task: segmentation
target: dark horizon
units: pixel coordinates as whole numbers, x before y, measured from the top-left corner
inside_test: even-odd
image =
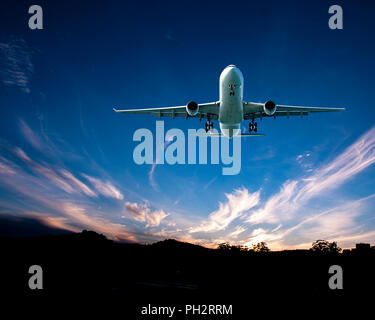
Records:
[[[79,233],[22,238],[0,238],[0,244],[5,264],[0,265],[0,272],[7,275],[2,283],[2,287],[10,296],[27,297],[33,296],[51,298],[69,295],[69,299],[75,296],[113,297],[117,302],[126,299],[128,309],[123,312],[136,313],[137,306],[153,303],[185,304],[192,301],[197,301],[201,304],[211,301],[235,305],[237,311],[246,312],[246,301],[265,295],[269,299],[278,299],[286,294],[289,298],[310,298],[318,296],[322,298],[337,299],[357,295],[367,287],[375,284],[375,277],[372,271],[375,266],[375,250],[358,250],[348,254],[318,254],[309,250],[291,250],[254,253],[237,250],[212,249],[173,240],[166,240],[147,245],[115,242],[93,231],[84,231]],[[328,287],[329,267],[339,265],[344,271],[344,290],[333,290]],[[28,287],[29,269],[33,265],[39,265],[43,270],[44,290],[32,290]],[[247,289],[247,296],[242,294]]]
[[[21,216],[1,213],[0,218],[0,239],[5,238],[32,238],[48,236],[71,235],[78,235],[87,232],[93,233],[99,236],[103,236],[109,241],[121,244],[153,245],[169,241],[174,241],[208,249],[219,249],[219,243],[217,246],[213,247],[192,243],[173,238],[161,238],[152,242],[135,242],[121,240],[111,239],[102,234],[97,232],[94,230],[83,229],[79,231],[75,232],[65,229],[61,229],[47,225],[44,220],[41,220],[35,217]],[[247,251],[251,251],[251,247],[243,246],[234,242],[222,242],[230,246],[229,250]],[[373,245],[369,242],[363,241],[356,244],[356,247],[346,248],[340,248],[340,253],[349,252],[346,250],[355,250],[358,244],[368,244],[370,249],[375,251],[375,244]],[[270,252],[307,251],[309,251],[311,247],[309,248],[303,248],[274,250],[269,249]]]

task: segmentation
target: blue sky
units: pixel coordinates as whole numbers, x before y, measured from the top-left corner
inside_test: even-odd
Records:
[[[1,13],[0,44],[0,213],[31,216],[47,224],[71,230],[93,229],[115,239],[144,242],[173,238],[211,246],[223,241],[246,245],[265,240],[273,249],[308,247],[315,239],[337,240],[341,247],[351,247],[357,242],[375,242],[374,197],[375,138],[373,96],[375,63],[374,28],[372,21],[375,5],[365,1],[309,1],[269,1],[265,4],[249,1],[235,3],[146,1],[73,3],[40,2],[44,12],[44,30],[28,30],[28,2],[7,3]],[[346,107],[346,112],[310,115],[306,118],[266,119],[258,123],[265,137],[242,140],[242,170],[237,176],[222,176],[222,165],[136,165],[133,160],[133,133],[140,128],[148,128],[154,132],[156,117],[114,114],[111,107],[124,108],[183,105],[192,100],[202,103],[218,100],[218,82],[220,73],[225,66],[234,63],[240,68],[245,78],[244,100],[261,102],[271,99],[280,104]],[[328,9],[331,4],[340,4],[344,12],[344,30],[330,30]],[[197,119],[165,119],[165,128],[198,129],[204,124]]]

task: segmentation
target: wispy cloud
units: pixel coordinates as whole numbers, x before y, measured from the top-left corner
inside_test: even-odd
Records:
[[[2,82],[6,85],[12,85],[17,86],[22,89],[23,92],[28,93],[30,92],[30,79],[34,71],[34,67],[31,59],[33,51],[26,43],[23,39],[16,39],[18,40],[13,40],[7,43],[0,43],[0,77]]]
[[[261,209],[258,209],[252,212],[250,216],[248,217],[247,222],[254,224],[263,223],[265,222],[270,223],[277,223],[281,218],[285,219],[289,217],[291,213],[295,211],[296,205],[293,201],[294,195],[296,194],[297,190],[298,181],[287,181],[282,187],[279,193],[274,195],[268,199]]]
[[[104,180],[98,177],[93,177],[86,174],[76,175],[62,164],[51,164],[45,161],[36,161],[21,148],[17,146],[1,145],[3,151],[0,157],[0,184],[10,191],[22,196],[22,202],[28,207],[38,206],[39,211],[31,211],[6,202],[1,203],[2,208],[9,207],[11,211],[15,210],[21,214],[31,214],[38,215],[38,219],[49,225],[69,230],[76,231],[84,229],[91,229],[103,233],[110,238],[132,241],[136,241],[135,235],[126,225],[112,221],[115,215],[101,206],[99,208],[95,200],[99,194],[107,198],[114,198],[118,200],[123,200],[123,195],[108,179]],[[33,138],[27,140],[31,146],[38,150],[42,147],[44,142],[39,139],[39,135],[30,128],[25,121],[21,121],[21,128],[26,128],[28,135]],[[158,217],[164,218],[156,213],[150,220],[150,224],[156,224]],[[81,176],[87,179],[87,184],[79,178]]]
[[[154,175],[155,169],[157,164],[154,162],[152,165],[152,166],[148,174],[149,180],[150,185],[155,189],[157,189],[158,185],[155,180]]]
[[[349,147],[341,154],[328,163],[314,170],[311,175],[295,180],[285,182],[280,191],[280,192],[269,198],[261,208],[252,212],[247,219],[248,222],[253,224],[266,223],[274,223],[290,219],[297,212],[299,212],[306,203],[312,199],[329,191],[335,189],[375,162],[375,127],[373,127]]]
[[[103,181],[97,178],[92,177],[86,174],[82,174],[83,178],[84,177],[95,187],[96,191],[104,196],[117,199],[119,200],[123,200],[125,198],[124,197],[120,191],[109,181]]]
[[[21,159],[27,162],[31,162],[31,160],[27,155],[21,148],[17,147],[14,150],[15,154]]]
[[[75,177],[72,173],[65,169],[61,169],[59,170],[61,175],[66,178],[66,181],[69,181],[70,184],[74,186],[75,190],[78,190],[83,193],[91,197],[97,197],[97,195],[94,191],[81,181]]]
[[[146,221],[146,216],[150,211],[150,209],[145,205],[140,204],[136,203],[126,202],[125,205],[126,210],[127,208],[128,213],[130,213],[133,219],[137,221],[144,222]]]
[[[16,168],[17,166],[7,159],[0,155],[0,174],[2,174],[6,176],[8,176],[16,174]]]
[[[40,152],[43,156],[48,158],[53,161],[61,163],[63,159],[73,160],[77,161],[82,160],[82,156],[72,150],[68,143],[65,142],[62,138],[55,135],[54,134],[53,139],[46,133],[43,127],[43,123],[44,122],[40,121],[40,130],[36,130],[31,128],[27,122],[20,118],[18,122],[20,132],[26,141],[33,147]]]
[[[217,179],[217,176],[214,177],[207,182],[209,183],[207,183],[203,186],[203,190],[207,190]]]
[[[229,234],[229,237],[233,238],[237,238],[240,234],[247,230],[247,228],[243,226],[236,226],[234,230],[234,231]]]
[[[190,230],[190,233],[201,232],[214,232],[218,231],[223,230],[229,226],[234,220],[240,217],[250,209],[254,207],[259,204],[260,191],[253,193],[251,193],[245,188],[235,190],[233,194],[226,194],[227,202],[224,203],[220,202],[218,210],[210,214],[208,220],[203,222],[200,226],[194,227]]]
[[[70,194],[77,193],[78,189],[77,191],[74,186],[68,181],[55,172],[55,171],[46,165],[40,165],[36,162],[32,162],[31,164],[31,168],[37,173],[41,176],[43,176],[47,178],[48,182],[53,184],[62,190]]]
[[[85,184],[74,176],[71,172],[64,168],[59,168],[56,170],[46,163],[42,164],[42,165],[32,160],[19,146],[14,149],[15,154],[22,160],[25,161],[27,166],[36,173],[48,179],[48,183],[51,183],[55,185],[59,188],[70,194],[77,193],[82,193],[87,195],[91,197],[97,197],[96,193],[92,190]]]
[[[19,124],[21,132],[27,141],[35,148],[40,151],[45,151],[46,147],[40,136],[32,130],[29,126],[23,119],[19,119]]]
[[[129,229],[124,225],[112,222],[111,220],[102,216],[104,212],[99,212],[94,208],[94,204],[87,200],[91,198],[73,197],[68,198],[63,194],[58,192],[59,188],[52,193],[48,191],[52,185],[56,185],[56,180],[41,180],[39,176],[35,176],[28,173],[21,167],[13,166],[12,172],[0,172],[0,184],[8,186],[8,189],[22,196],[24,202],[32,204],[36,203],[38,207],[44,212],[31,212],[35,215],[38,215],[39,219],[48,225],[73,231],[78,231],[84,229],[90,229],[104,234],[112,239],[132,241],[136,241],[135,237]],[[72,190],[70,184],[66,182],[67,191],[71,191],[76,195],[81,193]],[[22,214],[28,214],[27,210],[20,208],[17,211]],[[16,210],[15,207],[9,204],[12,211]],[[6,203],[2,203],[1,207],[8,206]],[[65,183],[64,178],[58,183]],[[9,174],[12,174],[12,179],[9,179]],[[53,174],[52,179],[57,178]],[[62,191],[65,191],[63,186]]]
[[[253,233],[246,239],[245,244],[251,244],[261,241],[265,241],[271,244],[275,248],[279,249],[292,248],[308,248],[314,240],[322,238],[331,241],[339,241],[339,245],[345,247],[349,247],[353,246],[357,238],[360,238],[362,234],[372,234],[364,230],[366,227],[357,220],[366,210],[367,204],[375,199],[375,194],[371,195],[354,201],[348,201],[342,205],[325,210],[303,217],[298,221],[293,223],[288,227],[284,227],[280,225],[274,230],[259,228],[257,233]],[[371,237],[367,238],[366,241],[375,241],[375,232]]]
[[[151,212],[153,213],[147,216],[147,223],[146,227],[152,227],[159,226],[163,219],[167,217],[170,214],[165,213],[164,210],[158,210],[153,212]]]
[[[130,213],[131,217],[135,220],[141,222],[146,222],[146,228],[159,226],[163,219],[167,217],[170,214],[166,214],[163,210],[151,211],[151,210],[148,206],[144,204],[140,204],[133,202],[134,203],[129,202],[125,202],[125,207],[128,213]]]
[[[300,201],[304,202],[321,193],[338,187],[358,173],[375,163],[375,128],[374,126],[341,154],[328,164],[316,170],[314,174],[304,180],[304,184],[298,193],[296,198],[296,202]]]

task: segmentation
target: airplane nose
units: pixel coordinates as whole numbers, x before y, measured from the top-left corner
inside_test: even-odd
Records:
[[[241,71],[235,66],[234,65],[230,65],[231,67],[226,70],[228,75],[230,75],[236,77],[242,77]]]
[[[228,77],[232,79],[232,80],[237,79],[241,79],[241,84],[243,81],[243,77],[241,71],[234,65],[228,65],[222,72],[220,76],[221,82],[224,78]]]

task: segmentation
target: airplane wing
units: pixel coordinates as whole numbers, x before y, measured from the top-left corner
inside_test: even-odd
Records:
[[[154,108],[136,109],[132,109],[120,110],[113,108],[114,111],[119,113],[138,114],[151,114],[157,117],[170,117],[173,119],[176,117],[183,117],[187,118],[191,117],[202,118],[207,118],[217,120],[219,115],[219,102],[212,102],[208,103],[198,104],[199,110],[197,114],[193,116],[189,115],[186,110],[186,106],[178,106],[170,107]]]
[[[304,116],[310,113],[323,112],[329,112],[342,111],[346,108],[334,108],[318,107],[296,106],[280,105],[276,105],[276,112],[272,115],[267,115],[264,111],[264,103],[244,102],[243,106],[244,112],[244,118],[245,120],[253,118],[271,117],[288,116],[286,117],[293,116]]]

